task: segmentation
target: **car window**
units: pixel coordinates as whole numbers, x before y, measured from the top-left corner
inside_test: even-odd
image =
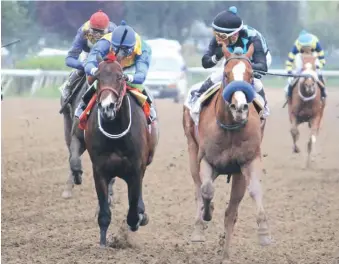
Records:
[[[179,72],[183,70],[184,66],[182,62],[178,60],[171,57],[152,57],[151,63],[150,66],[150,70],[155,71],[177,71]]]

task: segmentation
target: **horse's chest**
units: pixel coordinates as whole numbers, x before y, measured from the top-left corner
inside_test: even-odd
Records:
[[[210,164],[221,174],[235,173],[239,172],[241,166],[245,164],[254,159],[258,152],[260,144],[256,144],[253,140],[244,140],[240,141],[230,142],[230,144],[215,144],[214,147],[206,148],[205,157]]]
[[[312,105],[303,104],[297,108],[295,108],[293,112],[296,117],[297,117],[299,122],[305,122],[309,120],[315,114]]]

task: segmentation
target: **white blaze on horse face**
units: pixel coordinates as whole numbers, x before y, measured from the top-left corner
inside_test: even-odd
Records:
[[[246,66],[244,62],[240,61],[239,60],[238,64],[237,64],[233,67],[232,71],[234,78],[235,81],[243,81],[244,79],[244,74],[246,71]]]
[[[243,105],[247,104],[247,102],[245,94],[241,91],[238,91],[234,93],[234,97],[236,101],[235,103],[237,108],[238,108]]]
[[[305,69],[308,70],[312,70],[312,64],[308,62],[308,63],[305,64]]]
[[[110,93],[109,92],[108,96],[107,96],[102,100],[101,105],[101,106],[105,108],[106,107],[110,105],[112,103],[114,103],[112,94]]]

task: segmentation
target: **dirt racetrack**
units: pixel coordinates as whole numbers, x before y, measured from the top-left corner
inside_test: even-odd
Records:
[[[83,185],[75,187],[73,199],[64,200],[61,196],[68,173],[68,155],[63,136],[63,119],[58,113],[59,105],[56,99],[15,99],[5,98],[2,104],[2,262],[9,264],[18,263],[68,263],[171,264],[183,263],[202,264],[219,263],[220,258],[218,241],[223,229],[223,216],[229,196],[230,185],[226,183],[226,178],[221,176],[216,180],[215,211],[206,233],[207,242],[192,244],[190,240],[195,213],[194,186],[189,170],[186,140],[182,127],[182,105],[175,104],[170,100],[157,100],[160,122],[160,142],[153,162],[146,172],[144,184],[144,198],[150,221],[146,227],[141,227],[138,232],[130,235],[131,246],[124,246],[124,237],[114,237],[117,248],[99,249],[99,227],[94,217],[97,199],[91,172],[91,165],[87,152],[83,157],[84,172]],[[261,263],[266,264],[339,264],[339,146],[338,142],[339,122],[339,90],[329,89],[328,101],[322,126],[317,142],[316,164],[312,170],[304,170],[308,127],[302,125],[300,145],[302,151],[299,155],[293,154],[286,107],[282,109],[284,91],[266,89],[272,112],[266,127],[263,149],[268,155],[263,161],[267,174],[262,177],[265,207],[269,218],[274,243],[268,247],[262,248],[258,245],[256,233],[255,205],[247,194],[240,206],[239,216],[231,249],[232,263],[241,264]],[[127,211],[126,184],[118,179],[115,186],[113,219],[109,229],[109,241],[112,233],[117,234]]]

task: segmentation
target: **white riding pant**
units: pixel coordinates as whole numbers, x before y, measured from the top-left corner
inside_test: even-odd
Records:
[[[295,68],[293,72],[296,74],[297,74],[301,73],[303,68],[302,56],[299,52],[295,57],[294,64],[295,62]],[[316,68],[317,75],[322,75],[321,69],[319,69],[321,65],[321,64],[318,58],[317,58],[315,62],[317,69]],[[289,77],[287,80],[287,84],[284,88],[286,95],[288,91],[288,86],[291,84],[294,79],[294,77]],[[313,55],[316,56],[315,52]]]

